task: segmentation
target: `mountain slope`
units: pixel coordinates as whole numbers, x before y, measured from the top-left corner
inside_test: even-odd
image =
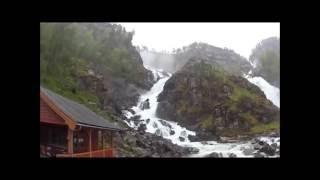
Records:
[[[95,111],[110,118],[121,114],[121,110],[134,105],[138,99],[140,90],[146,90],[150,89],[153,83],[152,73],[144,68],[141,57],[131,43],[133,33],[127,32],[119,25],[104,23],[41,23],[40,46],[40,81],[42,85],[60,94],[83,104]]]
[[[237,76],[227,72],[217,63],[213,60],[210,61],[201,59],[190,59],[184,67],[173,75],[166,83],[163,91],[158,98],[159,104],[157,110],[157,115],[161,118],[173,121],[177,121],[179,124],[197,132],[200,139],[212,139],[214,135],[221,136],[253,135],[256,134],[271,131],[279,128],[280,113],[279,109],[270,102],[259,88],[240,76]]]

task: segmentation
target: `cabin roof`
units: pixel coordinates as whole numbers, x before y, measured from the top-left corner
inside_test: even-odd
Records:
[[[79,126],[85,126],[98,128],[114,130],[124,130],[124,129],[112,123],[100,116],[95,113],[83,105],[64,97],[53,92],[52,91],[40,86],[40,91],[47,97],[48,97],[51,102],[67,115],[73,119]]]

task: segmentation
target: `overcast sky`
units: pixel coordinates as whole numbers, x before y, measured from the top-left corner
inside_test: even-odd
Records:
[[[173,48],[180,48],[195,42],[204,42],[222,48],[226,47],[233,50],[243,56],[248,58],[252,50],[260,40],[273,36],[280,37],[280,23],[116,23],[123,25],[127,31],[135,30],[135,34],[133,38],[133,45],[143,45],[151,49],[153,48],[158,51],[166,50],[171,52]]]

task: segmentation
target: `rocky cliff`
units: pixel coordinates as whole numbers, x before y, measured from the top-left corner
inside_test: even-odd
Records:
[[[249,62],[243,57],[236,53],[232,50],[224,48],[224,49],[217,47],[204,43],[194,43],[190,45],[185,47],[181,50],[177,50],[177,51],[174,56],[175,58],[175,70],[177,71],[183,67],[190,59],[194,59],[200,58],[206,60],[210,62],[214,62],[218,64],[222,67],[224,68],[224,70],[232,74],[239,75],[247,74],[252,67],[251,66]]]
[[[186,127],[197,132],[198,136],[201,140],[211,139],[215,137],[224,136],[249,135],[271,131],[278,129],[279,125],[280,113],[279,109],[270,102],[259,88],[240,76],[237,76],[225,70],[216,60],[190,59],[181,70],[177,71],[166,83],[163,91],[158,98],[159,104],[157,110],[157,115],[161,118],[177,122]]]

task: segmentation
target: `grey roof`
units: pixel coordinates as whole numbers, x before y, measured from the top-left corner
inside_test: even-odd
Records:
[[[115,130],[124,130],[124,129],[115,125],[93,112],[85,106],[66,98],[40,86],[40,88],[41,92],[45,94],[53,103],[65,113],[77,122],[78,125],[83,126],[89,126],[106,129]]]

